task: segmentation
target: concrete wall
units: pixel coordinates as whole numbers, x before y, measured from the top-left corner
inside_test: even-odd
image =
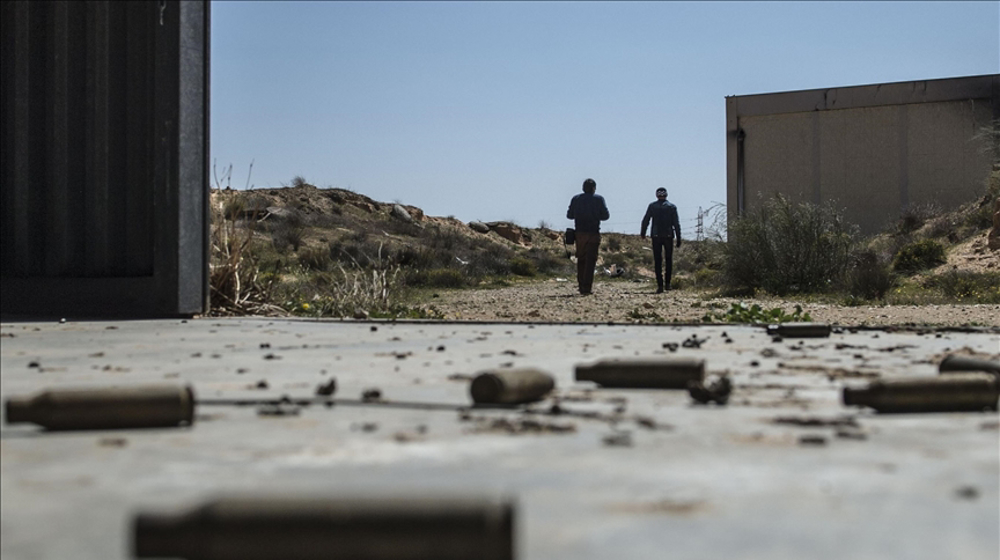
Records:
[[[859,225],[863,233],[878,233],[910,205],[935,204],[947,211],[982,195],[994,158],[987,140],[974,137],[1000,115],[1000,74],[974,77],[732,97],[727,98],[727,150],[728,168],[727,195],[730,219],[755,208],[778,192],[797,202],[830,203],[843,210],[847,219]]]

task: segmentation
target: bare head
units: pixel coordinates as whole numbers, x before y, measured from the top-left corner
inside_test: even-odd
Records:
[[[583,183],[583,192],[588,193],[594,193],[596,190],[596,181],[591,178],[587,178]]]
[[[667,195],[667,191],[664,187],[660,187],[656,189],[656,196],[658,200],[662,200],[666,199]]]

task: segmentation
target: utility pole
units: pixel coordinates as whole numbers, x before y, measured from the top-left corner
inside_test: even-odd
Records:
[[[703,219],[704,215],[701,207],[699,207],[697,215],[696,236],[696,241],[702,241],[704,232],[703,227]]]

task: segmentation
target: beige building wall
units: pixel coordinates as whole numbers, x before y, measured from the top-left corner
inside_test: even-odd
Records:
[[[777,192],[795,201],[832,204],[867,235],[881,231],[910,206],[933,204],[946,212],[983,194],[993,162],[987,139],[975,137],[996,118],[1000,118],[1000,75],[934,81],[784,93],[727,98],[728,158],[728,201],[731,217],[757,208]]]

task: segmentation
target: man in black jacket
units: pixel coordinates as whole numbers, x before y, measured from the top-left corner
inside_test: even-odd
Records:
[[[609,213],[604,198],[596,194],[596,181],[588,177],[583,184],[583,193],[577,195],[572,198],[567,213],[567,218],[575,221],[576,239],[577,273],[579,293],[583,295],[591,295],[594,274],[600,242],[600,222],[609,219]]]
[[[654,257],[654,265],[657,284],[657,293],[662,293],[665,289],[669,290],[672,273],[672,257],[673,249],[672,240],[676,236],[676,247],[681,247],[681,234],[676,206],[666,200],[667,196],[667,190],[661,187],[656,190],[657,200],[649,204],[641,225],[641,238],[645,239],[648,225],[652,222],[652,228],[650,232]],[[661,264],[665,264],[665,282]]]

